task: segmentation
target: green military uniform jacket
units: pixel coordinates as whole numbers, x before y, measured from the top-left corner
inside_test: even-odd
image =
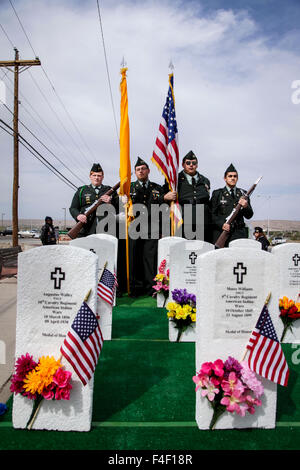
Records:
[[[73,197],[71,205],[69,209],[71,216],[77,221],[77,216],[83,213],[97,200],[108,191],[112,187],[104,185],[101,185],[98,195],[91,184],[79,187]],[[97,233],[96,232],[97,219],[96,216],[96,210],[89,217],[88,221],[83,227],[79,234],[80,238],[81,237]],[[115,192],[112,196],[112,203],[117,210],[118,208],[118,197]]]
[[[213,191],[210,202],[212,223],[212,243],[215,243],[222,232],[222,227],[228,217],[240,199],[246,192],[239,188],[235,188],[235,194],[234,199],[231,195],[226,186],[224,187]],[[253,215],[253,211],[248,198],[248,207],[240,210],[237,217],[232,225],[230,236],[228,237],[226,247],[230,241],[241,238],[248,238],[248,231],[243,218],[250,219]]]

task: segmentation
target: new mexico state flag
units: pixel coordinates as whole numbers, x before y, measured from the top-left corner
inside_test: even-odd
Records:
[[[121,96],[120,115],[120,188],[119,195],[126,195],[129,199],[130,191],[131,175],[130,152],[129,122],[128,113],[128,106],[127,87],[126,74],[127,68],[121,68],[121,74],[122,76],[120,86]]]

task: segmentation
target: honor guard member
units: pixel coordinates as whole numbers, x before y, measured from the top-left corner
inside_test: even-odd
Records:
[[[268,247],[270,246],[270,242],[269,241],[265,235],[262,228],[260,227],[256,227],[254,228],[254,232],[253,234],[256,240],[260,242],[262,246],[262,250],[267,251],[268,251]]]
[[[204,240],[208,242],[210,241],[210,210],[209,206],[210,190],[210,180],[197,171],[198,165],[198,161],[196,156],[193,151],[189,151],[182,161],[183,170],[178,175],[178,201],[181,207],[183,222],[183,230],[182,235],[186,238],[192,232],[196,232],[196,225],[203,224],[204,222]],[[198,204],[204,204],[204,220],[196,220],[196,208]],[[192,205],[191,220],[185,215],[184,206],[188,204]]]
[[[84,213],[95,201],[99,199],[104,203],[112,203],[118,211],[118,198],[117,194],[110,196],[104,194],[112,187],[103,185],[104,173],[100,163],[94,163],[90,171],[90,180],[91,184],[82,186],[78,188],[72,200],[71,206],[69,210],[76,222],[80,221],[84,223],[84,225],[78,236],[83,237],[96,233],[97,220],[95,211],[87,218]]]
[[[213,234],[212,239],[212,243],[215,243],[222,232],[224,230],[230,233],[225,246],[227,246],[233,240],[241,238],[248,238],[248,229],[245,224],[244,218],[249,219],[253,216],[253,211],[248,198],[248,200],[243,197],[246,193],[244,190],[236,187],[238,179],[238,174],[236,169],[231,163],[224,173],[225,187],[213,191],[210,203],[211,207],[212,225]],[[234,222],[230,225],[226,223],[226,220],[238,203],[242,206]]]
[[[150,181],[149,176],[150,170],[148,164],[142,159],[138,157],[135,167],[135,173],[137,181],[131,183],[130,194],[132,204],[141,204],[141,213],[144,209],[148,219],[148,228],[146,232],[141,226],[142,237],[135,239],[129,236],[130,256],[130,290],[131,296],[136,297],[140,295],[152,295],[154,291],[152,287],[154,283],[154,278],[157,271],[157,258],[158,238],[151,239],[151,204],[161,204],[171,200],[172,192],[164,193],[162,186]]]

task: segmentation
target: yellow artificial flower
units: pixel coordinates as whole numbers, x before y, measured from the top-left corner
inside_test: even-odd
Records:
[[[168,302],[167,306],[165,307],[169,310],[176,310],[176,309],[178,306],[178,304],[174,302]]]
[[[192,322],[196,322],[196,313],[195,315],[194,313],[190,315]]]
[[[23,387],[27,393],[28,392],[29,392],[33,394],[37,393],[41,394],[44,387],[44,383],[39,373],[34,369],[27,374],[25,380],[24,378],[24,383]]]
[[[50,356],[42,356],[40,359],[36,369],[43,378],[45,383],[45,386],[49,385],[52,381],[53,376],[55,373],[61,366],[60,360],[56,360],[53,356],[49,357]]]

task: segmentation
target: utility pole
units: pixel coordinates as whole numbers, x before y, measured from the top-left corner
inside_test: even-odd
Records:
[[[14,118],[13,122],[14,132],[14,149],[13,182],[13,193],[12,216],[12,225],[13,229],[12,242],[12,246],[18,246],[18,201],[19,179],[19,133],[18,129],[19,117],[19,101],[18,97],[19,93],[19,74],[28,68],[35,65],[41,65],[41,61],[37,58],[34,60],[19,60],[19,51],[15,48],[15,61],[0,61],[0,67],[7,67],[10,71],[13,67],[14,79]]]

